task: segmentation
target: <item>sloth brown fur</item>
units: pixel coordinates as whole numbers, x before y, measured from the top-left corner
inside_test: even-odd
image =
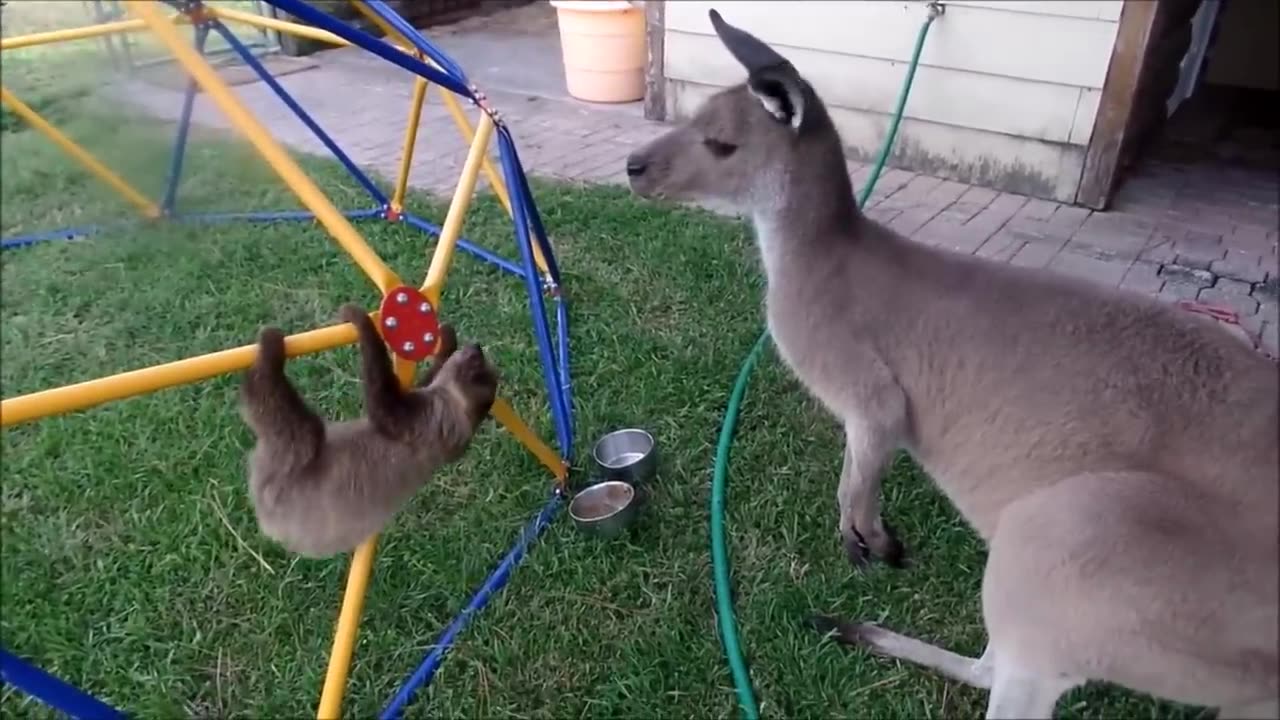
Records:
[[[270,326],[259,332],[257,359],[244,375],[240,396],[240,413],[258,440],[248,456],[248,484],[260,530],[290,551],[311,557],[321,557],[349,551],[383,528],[437,469],[461,458],[496,398],[498,375],[476,343],[458,349],[453,327],[442,326],[440,347],[428,371],[413,389],[403,390],[395,375],[384,343],[369,316],[355,305],[344,305],[340,317],[358,329],[365,416],[351,421],[326,422],[305,403],[285,374],[284,333]]]

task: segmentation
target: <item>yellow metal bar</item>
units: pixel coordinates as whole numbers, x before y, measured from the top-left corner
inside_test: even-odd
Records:
[[[443,88],[438,88],[444,104],[465,142],[470,143],[474,136],[474,130],[454,94]],[[513,211],[505,184],[500,174],[495,169],[490,158],[486,155],[484,159],[482,168],[489,183],[509,216],[514,218]],[[535,244],[535,251],[541,259],[540,252]]]
[[[436,87],[446,108],[459,131],[465,143],[473,143],[475,131],[459,103],[455,94],[442,87]],[[483,159],[482,169],[486,178],[509,216],[514,220],[514,214],[505,183],[486,153]],[[407,51],[413,46],[404,36],[367,8],[363,0],[351,0],[353,6],[380,29],[387,37]],[[539,245],[535,243],[532,248],[536,266],[544,273],[549,272],[547,264]],[[424,58],[419,55],[419,59],[438,69],[438,65],[429,58]]]
[[[145,24],[139,20],[125,20],[94,25],[35,33],[0,39],[0,51],[63,42],[73,41],[118,33],[134,31],[145,29]]]
[[[378,15],[368,8],[366,4],[360,0],[350,0],[350,4],[367,20],[374,24],[384,35],[387,40],[399,45],[406,50],[412,47],[412,44]],[[427,64],[439,68],[430,58],[424,60]]]
[[[353,555],[325,679],[317,712],[317,720],[336,720],[340,715],[364,601],[372,571],[378,537],[374,535],[359,546]],[[413,385],[417,365],[392,354],[396,374],[402,386],[407,388]]]
[[[475,131],[459,103],[455,94],[442,87],[436,87],[446,108],[463,138],[465,143],[473,143]],[[381,30],[388,39],[407,52],[412,49],[411,43],[399,32],[370,10],[362,0],[351,0],[351,4],[366,18]],[[486,153],[482,162],[482,169],[486,178],[508,215],[514,220],[514,215],[505,183]],[[536,267],[543,273],[549,272],[546,260],[539,245],[535,242],[532,247]],[[420,113],[420,103],[417,99],[418,84],[415,84],[415,93],[414,106],[410,112]],[[416,56],[431,66],[439,69],[438,65],[428,58],[415,51]],[[402,159],[402,173],[406,172],[407,162]],[[400,207],[393,201],[393,207]]]
[[[327,43],[337,46],[351,46],[350,42],[332,33],[317,28],[224,7],[207,4],[203,6],[206,12],[223,19],[241,23],[260,28],[273,30],[283,33]]]
[[[411,165],[421,118],[421,114],[426,95],[428,84],[424,78],[418,76],[415,81],[409,116],[404,138],[400,168],[391,204],[392,208],[398,211],[402,209],[407,188]]]
[[[39,132],[44,135],[89,171],[136,206],[148,217],[158,217],[161,213],[159,207],[152,201],[99,161],[90,153],[61,132],[19,99],[5,87],[0,86],[0,101],[7,105],[26,122]]]
[[[141,395],[174,386],[188,384],[245,369],[251,365],[256,355],[256,343],[194,357],[7,399],[0,403],[0,426],[7,426],[55,415],[78,411],[113,401]],[[291,357],[313,353],[353,343],[357,337],[353,326],[343,323],[288,336],[285,341],[286,354]]]
[[[437,243],[422,290],[433,304],[438,304],[440,292],[446,275],[472,199],[482,160],[485,155],[495,127],[491,117],[485,113],[482,118],[469,150]]]
[[[267,130],[239,101],[226,83],[199,53],[181,39],[174,25],[159,13],[155,4],[147,0],[125,0],[126,8],[146,23],[153,33],[169,50],[234,126],[248,139],[267,162],[383,293],[400,284],[400,280],[372,249],[356,229],[304,172]]]
[[[352,558],[327,671],[317,712],[317,720],[336,720],[341,715],[341,706],[361,615],[371,573],[378,539],[376,535],[369,538],[357,548]]]
[[[472,142],[474,135],[474,131],[455,95],[443,88],[438,88],[444,104],[465,142]],[[508,215],[515,223],[515,218],[507,189],[501,174],[496,171],[487,153],[483,160],[482,168],[489,183]],[[540,245],[534,241],[532,248],[535,264],[542,273],[549,273],[548,266]]]
[[[341,706],[347,683],[358,629],[375,557],[377,538],[376,534],[358,547],[352,559],[331,653],[317,713],[317,720],[336,720],[341,717]],[[494,418],[533,453],[555,476],[559,483],[567,478],[567,468],[560,457],[540,440],[515,412],[505,399],[497,398],[491,412]],[[395,357],[396,371],[402,385],[407,387],[413,383],[415,365]]]
[[[509,403],[500,397],[495,400],[491,410],[492,417],[498,422],[545,465],[559,481],[563,481],[567,476],[568,469],[562,458],[539,438],[536,434],[518,415]]]
[[[421,61],[436,69],[444,71],[429,57],[421,56],[412,44],[379,16],[368,9],[367,5],[360,0],[350,0],[351,5],[363,16],[377,27],[384,35],[386,40],[399,50],[408,54],[413,54]]]

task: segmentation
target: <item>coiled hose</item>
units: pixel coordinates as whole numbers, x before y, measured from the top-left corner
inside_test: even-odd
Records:
[[[725,533],[725,498],[729,453],[741,406],[750,375],[759,358],[769,336],[767,327],[761,334],[741,365],[727,405],[718,442],[713,471],[710,511],[711,550],[717,619],[722,643],[742,712],[748,720],[758,720],[759,713],[740,643],[731,593],[730,570]],[[887,135],[866,184],[858,198],[859,207],[864,207],[882,172],[897,133],[927,33],[932,23],[943,11],[943,6],[937,2],[929,4],[929,14],[920,29]]]

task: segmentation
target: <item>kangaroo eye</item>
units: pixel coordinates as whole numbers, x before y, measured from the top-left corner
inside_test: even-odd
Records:
[[[705,138],[703,143],[710,153],[717,157],[724,158],[734,153],[739,146],[711,138]]]

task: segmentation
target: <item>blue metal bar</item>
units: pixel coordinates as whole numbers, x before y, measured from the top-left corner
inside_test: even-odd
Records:
[[[171,164],[161,207],[166,215],[172,213],[176,199],[176,193],[180,180],[190,126],[192,112],[198,85],[194,79],[189,79],[184,95],[177,131],[171,158]],[[203,23],[195,27],[195,44],[197,52],[204,56],[206,42],[208,35],[208,26]]]
[[[316,218],[311,211],[261,211],[255,212],[197,213],[175,215],[174,220],[201,222],[222,222],[233,221],[266,222],[289,220],[312,220]],[[345,217],[353,219],[380,217],[384,211],[380,208],[363,210],[347,211],[342,213]]]
[[[236,54],[234,50],[230,48],[218,48],[207,51],[206,58],[210,59],[222,56]],[[262,43],[248,42],[242,41],[249,50],[262,50],[264,53],[269,52],[268,47]],[[261,55],[255,55],[255,57],[261,57]]]
[[[0,249],[8,249],[28,246],[41,242],[56,240],[71,240],[99,233],[109,229],[137,224],[134,219],[105,225],[90,225],[57,229],[16,236],[0,240]],[[314,220],[314,214],[308,211],[264,211],[260,212],[195,213],[172,215],[170,219],[177,221],[210,222],[227,222],[232,221],[265,222],[288,220]],[[379,217],[384,213],[382,208],[348,211],[342,214],[351,219]]]
[[[544,380],[547,390],[562,456],[567,460],[571,459],[573,451],[572,436],[567,417],[568,411],[558,378],[542,294],[541,277],[536,268],[527,220],[528,215],[523,192],[510,193],[516,239],[526,270],[525,281],[530,303],[535,335],[543,367]],[[499,128],[499,155],[508,188],[520,187],[520,171],[513,161],[513,143],[505,128]]]
[[[561,290],[556,297],[557,331],[559,349],[558,358],[561,388],[564,399],[569,438],[575,437],[572,395],[572,385],[570,369],[569,330],[569,324],[566,299]]]
[[[543,356],[544,372],[552,402],[552,409],[562,454],[566,460],[571,460],[573,455],[573,435],[572,409],[556,378],[555,367],[563,364],[567,367],[568,358],[561,358],[559,363],[555,363],[550,334],[547,324],[544,301],[536,283],[530,285],[530,303],[534,316],[535,330]],[[517,242],[523,254],[527,247],[529,253],[528,262],[532,263],[532,240],[529,235],[529,220],[535,217],[527,203],[531,196],[526,174],[519,165],[519,156],[508,128],[502,126],[499,130],[499,153],[507,179],[508,187],[520,187],[524,192],[512,193],[512,216],[524,219],[515,223]],[[554,254],[550,247],[544,246],[549,273],[555,266]],[[551,290],[560,292],[553,277]],[[530,271],[539,279],[535,266],[530,264]]]
[[[29,695],[74,718],[88,720],[125,720],[126,715],[96,698],[16,656],[0,647],[0,680],[13,685]]]
[[[366,6],[407,39],[417,49],[447,71],[465,85],[471,85],[460,65],[444,52],[429,41],[420,32],[393,10],[382,0],[364,0]]]
[[[568,327],[567,301],[560,286],[561,278],[558,266],[533,196],[527,174],[522,167],[514,140],[510,136],[510,130],[504,127],[499,131],[507,134],[510,145],[511,159],[516,168],[520,183],[519,191],[526,209],[526,215],[545,258],[556,296],[557,331],[558,341],[558,361],[567,433],[571,443],[574,436],[574,420],[572,404],[572,384],[569,365]]]
[[[549,273],[554,283],[561,284],[560,272],[535,203],[526,172],[521,163],[514,139],[510,137],[510,132],[508,128],[504,127],[499,131],[507,134],[510,146],[510,152],[520,180],[518,191],[523,197],[529,221],[532,226],[535,237],[546,261]]]
[[[507,584],[513,571],[523,559],[529,546],[550,523],[561,506],[563,497],[558,487],[539,513],[523,530],[515,545],[489,576],[464,608],[446,628],[414,673],[400,688],[380,716],[380,720],[391,720],[398,717],[420,687],[428,685],[457,637],[473,617],[480,612],[491,598]]]
[[[0,241],[0,249],[8,249],[28,246],[47,241],[56,240],[71,240],[95,234],[105,229],[102,225],[87,225],[85,226],[64,228],[33,233],[6,238]]]
[[[277,8],[293,15],[301,21],[334,34],[366,50],[399,67],[424,78],[465,98],[474,101],[475,97],[464,82],[445,71],[439,70],[381,40],[299,0],[263,0]]]
[[[464,238],[459,238],[457,242],[458,247],[471,254],[494,265],[507,272],[522,277],[526,274],[524,269],[507,259],[469,241]],[[438,237],[442,231],[440,227],[415,215],[406,212],[401,214],[404,222],[418,229]]]
[[[464,238],[458,238],[457,247],[482,260],[490,263],[502,270],[522,278],[526,272],[511,261],[476,244]]]
[[[241,57],[244,61],[260,78],[311,131],[342,164],[348,171],[381,206],[389,203],[386,197],[368,177],[294,99],[260,62],[220,20],[214,19],[211,25]]]

